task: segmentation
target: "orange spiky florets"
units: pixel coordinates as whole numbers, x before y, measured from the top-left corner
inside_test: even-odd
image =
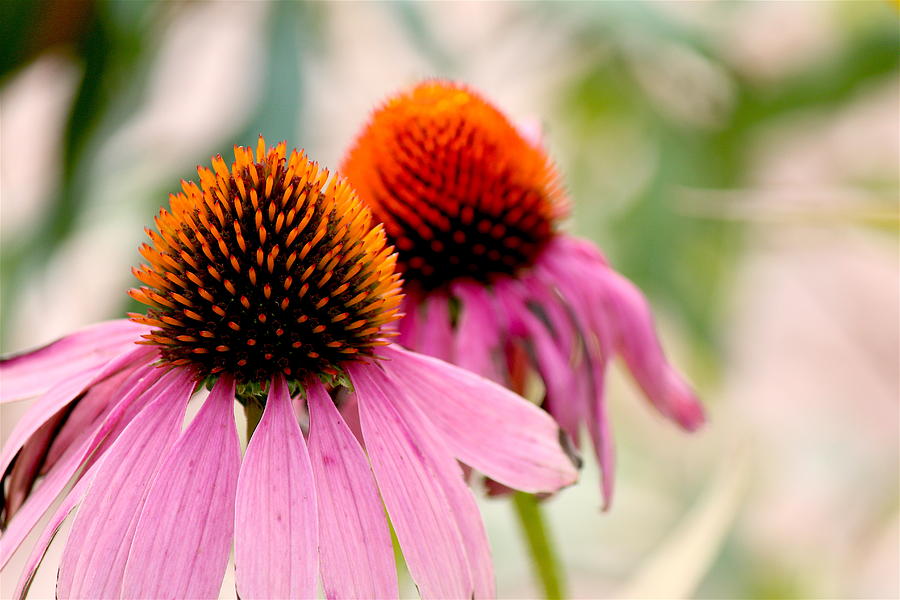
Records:
[[[213,170],[198,166],[200,185],[182,181],[182,192],[170,196],[171,210],[161,209],[156,221],[157,231],[146,230],[153,244],[142,244],[140,252],[149,263],[133,270],[144,286],[129,292],[132,297],[151,307],[146,315],[131,314],[133,320],[156,328],[145,336],[145,343],[159,345],[165,362],[193,367],[201,378],[223,372],[233,374],[240,382],[264,382],[277,372],[291,379],[336,372],[341,362],[374,355],[374,348],[385,343],[382,326],[398,317],[397,308],[401,299],[399,275],[395,273],[396,256],[387,244],[381,224],[373,227],[371,213],[342,178],[330,178],[328,173],[295,149],[287,158],[285,142],[267,150],[261,136],[254,156],[252,148],[234,146],[235,159],[230,169],[220,155],[212,159]]]
[[[389,238],[398,248],[400,269],[409,283],[436,289],[460,277],[488,281],[530,265],[545,243],[554,235],[555,222],[566,214],[567,204],[555,167],[543,150],[526,140],[501,112],[468,88],[443,81],[428,81],[392,98],[376,111],[342,164],[342,172],[385,225]]]

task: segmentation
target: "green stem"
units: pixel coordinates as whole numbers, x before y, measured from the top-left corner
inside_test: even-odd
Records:
[[[248,443],[260,421],[262,416],[263,407],[255,402],[247,402],[243,405],[247,422],[246,429]]]
[[[539,502],[534,495],[520,492],[515,492],[512,498],[513,504],[525,537],[538,577],[543,588],[545,597],[549,600],[560,600],[565,597],[561,566],[550,540],[547,525],[544,519]]]

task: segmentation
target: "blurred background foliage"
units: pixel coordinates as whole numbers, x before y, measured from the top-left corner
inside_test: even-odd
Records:
[[[900,29],[892,2],[736,2],[320,3],[162,2],[94,0],[35,0],[0,2],[0,99],[2,106],[2,239],[0,243],[0,343],[5,352],[45,341],[73,326],[133,310],[125,294],[141,231],[181,178],[193,178],[194,166],[263,134],[272,142],[286,139],[333,168],[372,106],[395,90],[428,75],[461,79],[480,89],[517,120],[541,119],[549,148],[561,165],[575,204],[569,228],[598,242],[616,267],[640,285],[657,309],[667,346],[696,381],[712,407],[712,424],[697,442],[680,437],[639,406],[628,383],[613,381],[620,446],[620,493],[612,514],[599,515],[590,464],[583,485],[548,504],[576,596],[787,598],[897,596],[897,342],[898,96]],[[532,595],[531,583],[519,575],[526,564],[504,506],[484,503],[498,564],[501,596]],[[824,506],[821,522],[847,517],[838,538],[779,539],[777,523],[808,517],[804,501]],[[816,337],[823,326],[797,324],[816,309],[843,337],[833,347]],[[822,377],[824,389],[805,385],[824,371],[842,367],[845,384]],[[790,285],[818,273],[823,276],[796,298]],[[813,495],[786,493],[795,483]],[[871,419],[887,429],[873,435]],[[814,481],[799,474],[822,469]],[[862,501],[852,490],[867,485]]]

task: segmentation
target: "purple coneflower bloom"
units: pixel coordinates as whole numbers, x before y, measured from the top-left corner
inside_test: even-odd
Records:
[[[604,379],[607,365],[614,354],[621,355],[645,394],[661,413],[689,431],[703,423],[703,410],[691,389],[667,362],[657,338],[647,300],[633,284],[612,269],[595,246],[556,229],[569,204],[555,167],[536,139],[527,139],[501,112],[467,87],[441,81],[427,81],[388,100],[370,119],[344,160],[342,171],[385,227],[388,237],[397,248],[406,291],[397,341],[406,347],[455,363],[521,392],[528,371],[538,372],[546,391],[544,405],[576,443],[583,423],[590,431],[601,468],[604,506],[609,504],[613,490],[613,445],[604,407]]]
[[[473,496],[465,484],[457,459],[507,485],[529,491],[553,491],[574,481],[577,474],[551,416],[502,387],[462,369],[390,344],[385,326],[397,318],[402,295],[392,247],[350,187],[295,150],[287,157],[285,143],[267,151],[261,137],[256,151],[236,146],[233,165],[216,156],[212,169],[198,168],[201,185],[185,182],[161,212],[141,252],[148,262],[134,273],[145,285],[130,294],[150,307],[147,313],[90,327],[40,349],[0,362],[3,402],[38,396],[2,449],[6,527],[0,540],[0,565],[5,564],[57,497],[62,499],[30,557],[18,589],[23,594],[59,524],[78,506],[58,573],[58,597],[197,598],[217,597],[233,543],[238,593],[243,597],[315,597],[319,573],[328,598],[390,598],[399,595],[386,509],[419,592],[426,598],[492,597],[493,577],[487,540]],[[242,458],[233,412],[236,401],[265,408]],[[200,383],[212,390],[183,432],[187,404]],[[306,436],[297,414],[309,421]]]

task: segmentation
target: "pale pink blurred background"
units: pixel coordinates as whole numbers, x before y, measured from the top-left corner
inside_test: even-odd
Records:
[[[611,513],[599,512],[596,464],[588,457],[582,483],[546,503],[553,535],[567,571],[569,595],[576,598],[889,598],[900,597],[898,475],[900,461],[900,264],[897,235],[900,128],[897,64],[858,66],[868,42],[884,38],[897,57],[897,10],[888,2],[648,3],[644,4],[390,3],[311,4],[292,12],[274,3],[200,2],[162,5],[138,24],[146,51],[134,67],[139,90],[125,85],[90,141],[79,210],[70,235],[56,244],[46,260],[4,275],[3,351],[39,345],[83,324],[122,314],[141,232],[171,189],[212,153],[250,140],[241,128],[287,140],[333,168],[373,106],[394,91],[429,75],[452,76],[481,90],[516,120],[539,119],[573,194],[576,215],[567,227],[608,247],[612,261],[647,290],[657,311],[666,347],[708,401],[710,423],[694,437],[677,432],[649,409],[619,369],[609,389],[619,451],[617,495]],[[78,60],[63,48],[41,54],[6,76],[0,89],[0,237],[6,254],[39,226],[60,187],[65,122],[83,72]],[[502,598],[534,598],[539,593],[510,508],[504,501],[482,500]],[[810,87],[776,101],[782,91],[831,68],[849,70],[847,90]],[[32,598],[52,597],[61,543],[56,539],[32,588]],[[0,597],[11,597],[25,551],[0,574]],[[674,284],[657,284],[654,274],[663,260],[678,261]],[[2,434],[7,435],[24,405],[2,407]],[[278,68],[299,85],[265,91]],[[735,147],[741,151],[739,166],[728,162]],[[222,597],[235,596],[226,579]]]

